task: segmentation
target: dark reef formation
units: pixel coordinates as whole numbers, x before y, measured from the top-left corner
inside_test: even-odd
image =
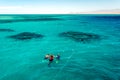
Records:
[[[14,32],[14,30],[10,29],[0,29],[0,32]]]
[[[115,15],[111,15],[105,16],[107,15],[103,16],[95,16],[93,17],[97,19],[101,19],[114,20],[120,20],[120,16],[119,15],[113,16]]]
[[[77,42],[87,43],[92,41],[99,40],[100,40],[100,36],[95,34],[89,33],[80,32],[68,31],[69,32],[64,32],[59,34],[60,37],[63,37],[68,38]]]
[[[9,36],[9,38],[12,38],[18,40],[27,40],[35,38],[35,39],[38,38],[42,38],[43,36],[44,35],[34,33],[28,32],[22,32],[24,33],[20,33],[16,35]]]
[[[0,23],[7,23],[20,22],[24,22],[37,21],[54,21],[63,20],[63,19],[55,17],[38,17],[40,16],[36,17],[28,17],[30,16],[26,17],[28,16],[24,17],[22,16],[18,16],[14,18],[13,16],[13,19],[9,19],[3,20],[1,18]]]

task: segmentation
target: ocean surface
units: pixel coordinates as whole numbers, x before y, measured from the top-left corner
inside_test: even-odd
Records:
[[[49,15],[0,15],[0,80],[120,80],[120,15],[91,15],[85,14],[87,15],[66,15],[56,15],[53,14]],[[25,32],[44,35],[40,38],[37,38],[33,36],[31,38],[27,39],[24,38],[20,39],[11,37],[9,36],[15,36],[15,35],[19,36],[18,34],[24,33]],[[56,55],[59,53],[61,57],[60,61],[57,64],[55,58],[51,65],[52,66],[48,66],[49,61],[48,60],[44,60],[44,56],[47,54],[51,54]],[[89,34],[94,34],[99,36],[100,38],[95,39],[90,36]],[[63,33],[68,33],[69,37],[64,35],[62,36],[64,37],[58,36]],[[79,40],[77,40],[81,35],[83,39]],[[87,36],[85,35],[87,35],[89,39],[85,38],[83,38]],[[80,35],[74,34],[75,32],[79,34]],[[74,32],[70,34],[69,33],[69,32]],[[80,34],[83,33],[85,34]],[[87,42],[82,42],[85,41]]]

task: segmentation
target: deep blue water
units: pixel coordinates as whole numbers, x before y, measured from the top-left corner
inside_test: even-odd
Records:
[[[120,80],[120,15],[0,15],[0,80]],[[100,39],[90,41],[85,43],[83,42],[76,41],[72,39],[73,37],[70,38],[60,37],[59,34],[65,32],[70,32],[68,31],[81,32],[89,34],[95,34],[100,36]],[[21,40],[9,38],[9,36],[15,35],[23,32],[28,32],[33,33],[40,34],[44,36],[43,38],[39,38],[26,40]],[[49,54],[47,53],[56,55],[56,54],[60,53],[62,59],[58,62],[60,63],[55,63],[55,60],[51,65],[51,67],[48,67],[48,61],[43,61],[44,55]]]

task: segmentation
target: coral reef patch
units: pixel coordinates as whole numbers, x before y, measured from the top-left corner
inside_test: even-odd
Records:
[[[35,39],[38,38],[42,38],[43,36],[44,35],[34,33],[28,32],[24,32],[14,35],[8,37],[11,38],[18,40],[29,40],[35,38]]]
[[[87,43],[92,41],[99,40],[100,40],[100,36],[92,33],[86,33],[82,32],[68,31],[69,32],[64,32],[59,34],[60,37],[63,37],[68,38],[77,42]]]

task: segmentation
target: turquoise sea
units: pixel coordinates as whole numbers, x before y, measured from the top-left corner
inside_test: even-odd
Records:
[[[42,15],[0,15],[0,80],[120,80],[120,15],[113,15],[115,14],[107,15],[87,15],[89,14],[83,15],[68,14],[64,15],[53,15],[55,14],[48,15],[44,15],[40,14]],[[48,64],[48,60],[43,59],[46,54],[50,54],[57,55],[58,53],[61,55],[61,59],[57,64],[55,59],[49,68]],[[41,34],[43,36],[38,38],[34,36],[30,37],[28,36],[29,39],[25,39],[24,37],[21,39],[10,37],[11,36],[16,36],[14,35],[20,36],[18,35],[25,32],[37,34]],[[90,36],[94,35],[99,36],[95,38]],[[63,33],[62,37],[59,35]]]

